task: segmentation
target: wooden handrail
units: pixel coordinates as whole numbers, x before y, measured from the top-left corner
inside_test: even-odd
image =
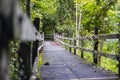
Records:
[[[112,59],[119,61],[118,60],[118,56],[120,55],[108,53],[96,51],[94,50],[92,50],[78,46],[68,45],[70,44],[64,43],[64,42],[57,39],[55,40],[66,46],[71,47],[76,49],[80,49],[86,51],[87,52],[94,53],[98,53],[102,56]]]
[[[82,46],[77,46],[75,45],[70,43],[70,44],[63,41],[64,40],[72,41],[79,40],[83,43],[83,41],[88,39],[89,40],[95,40],[93,41],[97,40],[99,44],[99,40],[112,39],[119,39],[120,38],[120,34],[108,34],[100,35],[86,36],[82,36],[79,38],[74,38],[66,37],[56,34],[54,34],[54,40],[55,40],[62,44],[63,45],[64,45],[68,47],[76,49],[81,49],[79,50],[89,52],[94,55],[97,55],[97,58],[99,56],[103,56],[107,58],[109,58],[119,62],[120,65],[120,54],[115,54],[103,52],[96,50],[94,50],[88,49],[81,45]],[[118,67],[119,69],[120,70],[120,67]],[[119,73],[120,76],[120,71]],[[95,48],[95,45],[94,46]],[[82,57],[83,59],[83,56]]]
[[[34,63],[32,70],[32,74],[30,78],[30,80],[34,80],[37,79],[36,73],[37,75],[38,71],[38,61],[39,63],[38,57],[36,57]],[[37,40],[41,41],[41,45],[38,47],[37,52],[37,53],[41,52],[42,48],[43,50],[44,42],[44,33],[43,33],[39,36],[41,37]]]
[[[87,39],[91,40],[96,39],[101,39],[99,40],[103,39],[101,40],[106,39],[118,39],[120,36],[120,34],[105,34],[99,35],[87,36],[80,36],[80,38],[76,38],[64,37],[60,35],[56,35],[55,33],[55,36],[63,39],[70,40],[82,40]]]

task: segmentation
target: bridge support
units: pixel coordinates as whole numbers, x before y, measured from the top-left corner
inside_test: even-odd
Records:
[[[72,48],[70,47],[69,46],[69,51],[72,52]],[[69,44],[71,45],[71,40],[69,40]]]
[[[98,43],[99,43],[97,38],[95,39],[94,40],[94,49],[93,60],[95,64],[98,64],[98,52],[97,54],[98,48]],[[98,29],[95,25],[94,35],[98,35]]]
[[[75,49],[76,43],[76,38],[74,41],[74,53],[76,56],[76,47]]]
[[[84,41],[82,39],[81,41],[81,47],[85,46],[84,45]],[[84,54],[82,49],[81,52],[81,58],[84,58]]]
[[[28,42],[21,42],[20,44],[20,48],[18,52],[18,56],[19,66],[19,70],[18,68],[19,72],[18,71],[19,76],[18,79],[21,80],[29,80],[32,70],[32,63],[31,58],[32,60],[31,46],[31,42],[30,41]],[[26,13],[29,18],[30,18],[30,0],[26,0],[26,4],[27,2],[26,7]]]
[[[31,47],[30,44],[32,42],[28,42],[24,43],[26,42],[21,42],[20,44],[20,48],[18,52],[18,56],[19,66],[19,74],[18,72],[19,76],[19,80],[29,80],[31,74],[31,70],[30,65],[31,67],[30,62],[31,64],[30,59],[31,59],[30,56],[31,55],[30,52]]]
[[[32,66],[34,63],[35,59],[37,56],[38,43],[38,40],[37,40],[33,42],[32,51]],[[35,20],[33,22],[34,25],[39,32],[39,30],[40,18],[35,18]]]
[[[118,47],[118,56],[119,54],[118,58],[119,64],[118,63],[118,67],[119,79],[120,77],[120,36],[119,35],[119,41],[118,44],[119,44]],[[119,28],[119,34],[120,35],[120,23],[120,21],[118,26]]]

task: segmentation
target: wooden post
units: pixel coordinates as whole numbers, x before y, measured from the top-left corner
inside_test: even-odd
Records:
[[[32,51],[32,66],[34,63],[35,59],[37,56],[38,43],[38,40],[37,40],[33,42]],[[33,22],[34,25],[37,30],[39,31],[40,18],[35,18],[35,20]]]
[[[84,42],[85,41],[81,40],[81,47],[84,47]],[[81,52],[81,58],[84,58],[84,54],[82,49]]]
[[[31,42],[21,42],[20,44],[20,48],[18,52],[18,57],[19,67],[18,71],[20,72],[18,72],[19,76],[18,79],[21,80],[29,80],[30,76],[32,72],[32,68],[31,64],[32,66],[31,55],[32,57],[31,48]],[[30,0],[26,0],[26,12],[28,17],[30,18]]]
[[[19,67],[19,71],[18,69],[19,73],[19,79],[22,80],[29,80],[31,74],[30,63],[30,50],[31,48],[30,43],[32,42],[28,42],[24,43],[26,42],[21,42],[20,44],[20,48],[18,52],[18,57]]]
[[[120,38],[119,36],[119,41],[118,52],[118,56],[119,54],[118,58],[119,64],[118,63],[118,67],[119,79],[120,77]],[[119,34],[120,36],[120,21],[118,27],[119,25]]]
[[[74,46],[76,46],[76,38],[74,41]],[[76,48],[74,48],[74,53],[76,56]]]
[[[71,46],[70,48],[69,46],[69,51],[72,52]],[[69,44],[71,45],[71,40],[69,40]]]
[[[71,39],[72,35],[72,32],[70,30],[69,32],[69,36]],[[72,47],[69,47],[68,51],[69,50],[71,53],[72,51]],[[69,44],[70,46],[72,41],[70,40],[69,40]]]
[[[119,40],[118,45],[119,43],[118,48],[118,52],[119,56],[118,57],[119,61],[118,68],[119,72],[118,70],[119,74],[119,78],[120,76],[120,34],[119,36]]]
[[[98,51],[98,42],[99,44],[98,39],[94,39],[94,49],[95,51],[93,55],[94,63],[97,64],[98,64],[98,54],[95,52]],[[95,25],[94,35],[98,35],[98,29]]]
[[[30,18],[30,13],[31,15],[30,10],[30,1],[32,0],[26,0],[26,12],[29,18]]]
[[[9,55],[8,46],[9,40],[13,39],[13,27],[14,29],[13,24],[13,13],[14,1],[10,0],[12,1],[6,0],[0,0],[0,80],[10,80],[9,71]],[[5,10],[4,8],[5,6]],[[7,6],[8,5],[10,6]]]
[[[65,39],[63,39],[66,44],[67,44],[67,40]],[[67,45],[65,45],[65,49],[67,50]]]

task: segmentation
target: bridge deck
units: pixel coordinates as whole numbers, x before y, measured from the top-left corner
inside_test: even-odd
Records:
[[[47,41],[46,43],[45,41],[44,51],[44,55],[45,59],[47,59],[49,63],[49,65],[45,65],[41,67],[41,76],[42,80],[120,80],[115,78],[118,77],[114,74],[110,72],[103,70],[101,70],[98,68],[89,64],[85,64],[87,63],[82,59],[81,59],[77,56],[70,53],[56,43],[55,42]]]

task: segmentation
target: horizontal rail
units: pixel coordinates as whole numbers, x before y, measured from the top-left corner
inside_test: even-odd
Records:
[[[42,45],[38,47],[38,51],[36,52],[40,52],[43,47],[43,42]]]
[[[71,47],[76,49],[80,49],[86,51],[86,52],[90,52],[91,54],[96,53],[94,54],[100,53],[98,55],[104,56],[105,57],[118,61],[118,56],[120,55],[117,55],[109,53],[101,52],[93,50],[92,50],[85,48],[78,46],[80,47],[76,46],[70,45],[66,43],[64,43],[64,42],[57,39],[54,40],[56,40],[62,44],[66,46]]]
[[[81,58],[84,58],[84,51],[87,52],[91,53],[93,56],[93,63],[98,64],[100,64],[100,61],[102,56],[106,58],[112,59],[113,60],[118,61],[118,74],[120,78],[120,33],[118,34],[119,33],[115,34],[106,34],[98,35],[98,30],[95,26],[94,35],[90,36],[81,36],[78,38],[74,38],[66,37],[59,35],[54,34],[54,39],[64,45],[65,45],[66,50],[68,46],[69,47],[69,51],[72,52],[72,48],[74,48],[74,54],[76,54],[77,49],[80,49],[81,51]],[[118,41],[118,53],[114,54],[113,54],[109,52],[109,53],[101,51],[99,51],[99,40],[105,40],[107,39],[117,39]],[[84,40],[87,40],[94,41],[93,50],[85,48],[84,45]],[[78,46],[76,42],[79,41],[81,42],[81,46]],[[69,41],[69,43],[65,42],[63,41]]]
[[[38,64],[39,60],[37,56],[35,59],[35,61],[33,67],[32,74],[30,78],[30,80],[33,80],[37,79],[36,73],[37,75],[38,71]]]
[[[62,39],[71,40],[79,40],[90,39],[88,40],[99,39],[101,40],[106,39],[118,39],[120,36],[120,34],[109,34],[105,35],[107,34],[103,34],[101,35],[88,36],[80,36],[80,38],[73,38],[65,37],[57,35],[54,35],[57,37]]]
[[[39,72],[38,69],[38,64],[39,60],[38,57],[36,57],[34,63],[32,70],[32,74],[30,78],[30,80],[36,80],[37,78],[36,74]],[[42,48],[43,50],[44,42],[44,33],[42,33],[39,38],[38,41],[41,41],[41,45],[38,47],[37,52],[37,53],[41,52]]]

